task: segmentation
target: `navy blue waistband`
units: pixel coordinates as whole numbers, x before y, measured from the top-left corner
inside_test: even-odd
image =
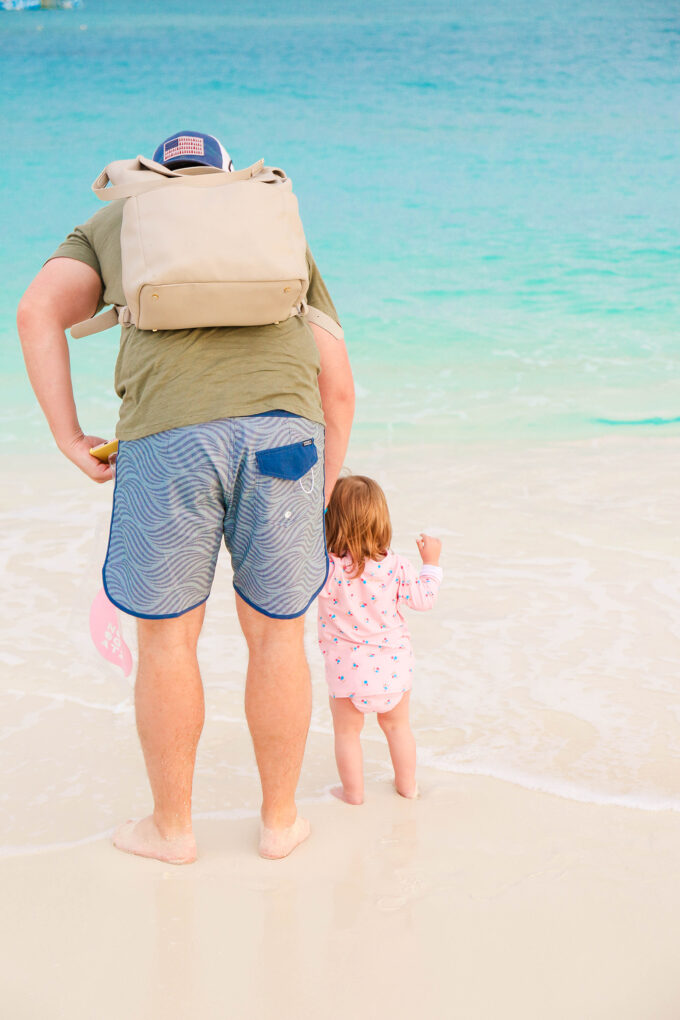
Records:
[[[271,417],[295,417],[297,418],[301,416],[285,410],[280,409],[276,409],[258,413],[259,414],[251,415],[254,417],[266,416]]]

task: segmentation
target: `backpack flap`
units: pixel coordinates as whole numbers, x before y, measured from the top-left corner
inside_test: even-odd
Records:
[[[309,281],[304,233],[293,188],[284,174],[256,165],[245,172],[181,175],[181,179],[131,195],[124,207],[121,234],[124,292],[133,323],[143,330],[172,330],[202,327],[263,325],[278,322],[298,313],[298,306],[304,306]]]
[[[231,182],[249,179],[263,171],[265,160],[260,160],[251,166],[240,171],[229,172],[213,167],[195,167],[172,170],[141,155],[132,160],[121,160],[110,163],[98,176],[92,184],[92,190],[101,201],[112,201],[122,198],[128,198],[177,181],[184,181],[193,176],[201,177],[200,182],[192,181],[193,186],[210,187],[226,183],[226,178]],[[269,171],[275,171],[275,168],[265,168]],[[223,180],[215,179],[218,174]]]

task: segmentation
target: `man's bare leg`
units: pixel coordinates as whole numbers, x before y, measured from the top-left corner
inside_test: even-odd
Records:
[[[309,671],[304,652],[304,617],[288,620],[272,619],[256,611],[236,595],[238,616],[249,648],[249,659],[245,701],[246,715],[253,742],[262,788],[260,855],[269,858],[285,857],[310,834],[309,822],[297,816],[295,793],[300,773],[311,712],[311,688]]]
[[[196,857],[196,846],[191,824],[191,798],[196,751],[204,720],[204,698],[196,654],[196,647],[206,609],[203,605],[174,619],[138,620],[139,662],[135,693],[137,727],[154,801],[154,814],[138,822],[126,822],[114,834],[114,845],[120,850],[172,863],[191,863]]]

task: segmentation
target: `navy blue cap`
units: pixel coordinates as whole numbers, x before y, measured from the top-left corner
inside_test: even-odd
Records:
[[[229,155],[218,139],[211,135],[194,131],[182,131],[174,134],[158,146],[154,153],[153,160],[171,169],[175,169],[187,166],[212,166],[219,169],[232,170],[234,166]]]

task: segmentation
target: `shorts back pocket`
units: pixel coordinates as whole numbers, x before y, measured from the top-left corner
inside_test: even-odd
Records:
[[[303,477],[318,461],[318,452],[314,439],[309,438],[300,442],[258,451],[255,454],[258,469],[261,474],[283,479],[295,481]]]

